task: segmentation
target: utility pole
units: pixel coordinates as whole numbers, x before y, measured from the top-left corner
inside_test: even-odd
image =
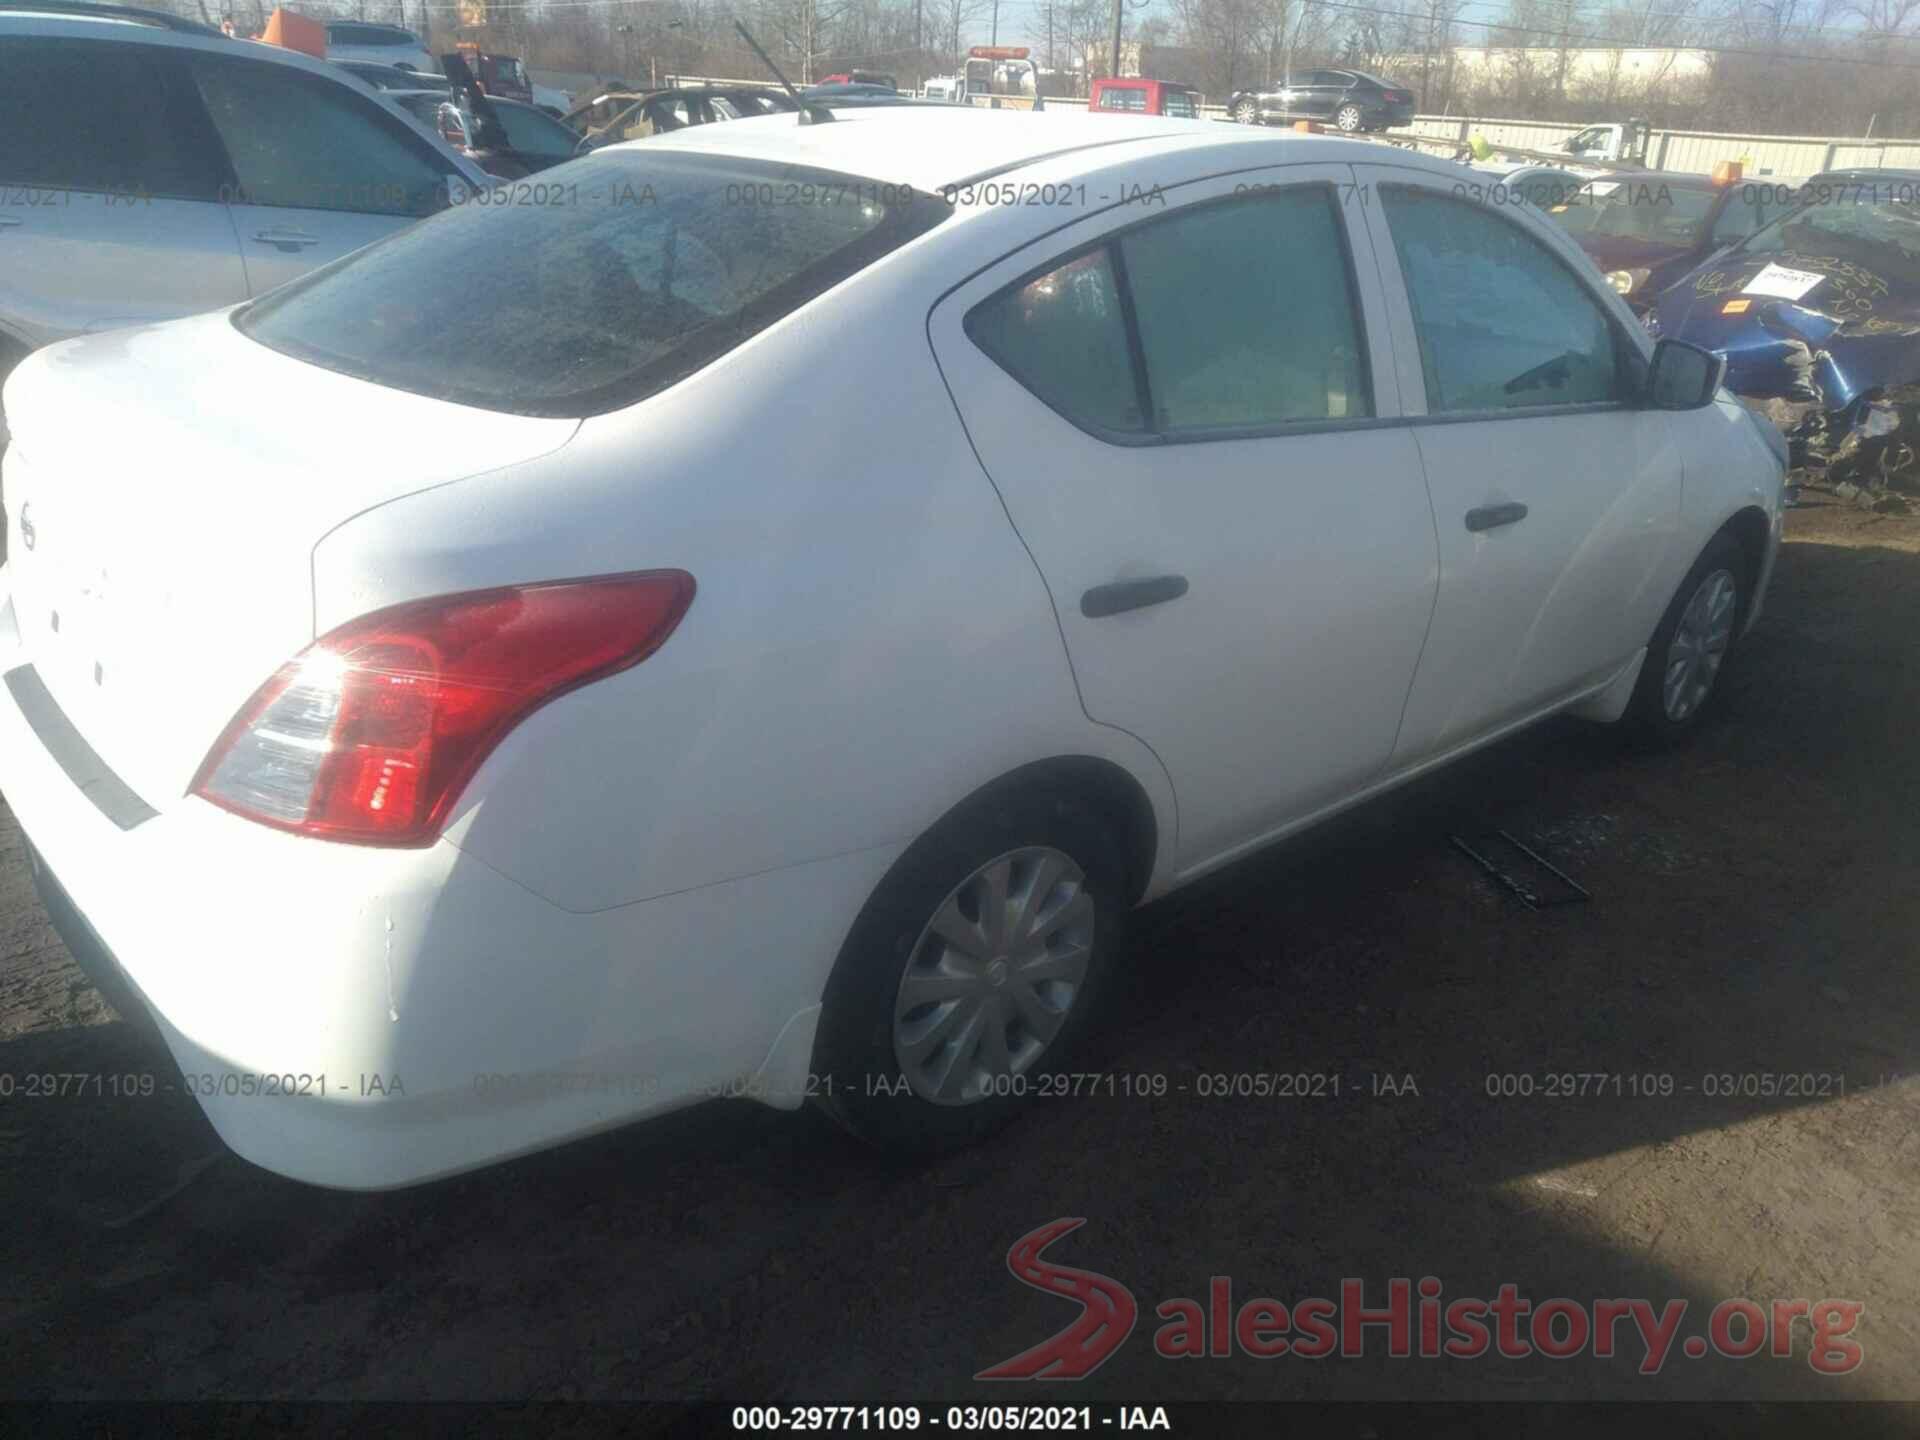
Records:
[[[997,23],[999,4],[999,0],[993,0],[992,26],[990,44],[997,47]]]
[[[1047,35],[1047,65],[1050,72],[1055,68],[1054,41],[1054,7],[1053,0],[1047,0],[1046,11]]]
[[[1113,13],[1113,33],[1110,76],[1116,78],[1120,75],[1120,57],[1122,38],[1123,8],[1126,0],[1114,0]]]

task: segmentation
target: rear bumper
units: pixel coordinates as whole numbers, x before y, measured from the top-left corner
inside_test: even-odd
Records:
[[[309,840],[251,824],[197,799],[153,797],[158,813],[125,827],[76,784],[10,686],[0,686],[0,786],[39,858],[50,915],[83,967],[139,999],[221,1138],[245,1159],[301,1181],[349,1189],[387,1189],[466,1170],[725,1093],[747,1093],[787,1109],[803,1099],[813,1013],[841,936],[897,851],[867,851],[590,914],[563,911],[444,841],[426,850],[383,850]],[[0,567],[0,672],[26,666]]]

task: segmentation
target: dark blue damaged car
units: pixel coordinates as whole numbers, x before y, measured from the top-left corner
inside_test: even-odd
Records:
[[[1791,462],[1809,480],[1920,494],[1920,170],[1857,170],[1817,176],[1798,191],[1800,206],[1738,244],[1720,251],[1657,296],[1644,323],[1657,336],[1674,337],[1727,355],[1726,387],[1779,426],[1789,442]]]

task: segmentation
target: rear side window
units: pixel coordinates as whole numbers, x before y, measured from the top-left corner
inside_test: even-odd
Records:
[[[515,150],[538,156],[567,158],[571,156],[577,147],[578,137],[554,120],[538,111],[509,104],[495,104],[493,108],[505,131],[509,143]]]
[[[1144,91],[1136,89],[1108,88],[1103,90],[1100,105],[1101,110],[1111,110],[1141,112],[1146,109],[1146,95]]]
[[[224,159],[175,54],[162,47],[51,39],[11,38],[0,42],[0,182],[124,195],[137,204],[142,197],[218,201],[225,174]]]
[[[1341,223],[1328,187],[1304,186],[1200,207],[1127,232],[1119,242],[1137,319],[1156,430],[1201,431],[1366,417],[1373,411],[1355,298],[1348,276]]]
[[[1122,442],[1151,434],[1177,440],[1368,417],[1373,413],[1368,362],[1340,219],[1331,187],[1315,184],[1199,205],[1131,228],[1043,274],[1017,283],[975,307],[965,325],[976,344],[1034,394],[1075,424]]]
[[[255,205],[424,217],[440,207],[449,169],[399,121],[346,87],[284,66],[198,57],[192,62],[195,78],[231,160],[238,184],[237,199]]]
[[[1038,398],[1077,424],[1105,431],[1145,433],[1144,412],[1130,355],[1128,327],[1110,252],[1104,245],[1004,291],[968,313],[965,328],[975,343]]]
[[[565,204],[468,203],[284,286],[237,313],[237,327],[262,344],[317,365],[405,391],[509,413],[579,418],[621,408],[673,384],[945,218],[948,208],[933,198],[878,204],[872,183],[813,169],[684,154],[616,152],[572,163],[551,188]],[[806,185],[827,197],[817,204],[741,204],[742,195],[779,194]]]
[[[1162,111],[1166,116],[1177,118],[1197,118],[1197,113],[1192,92],[1176,90],[1163,91]]]
[[[1473,413],[1542,406],[1618,403],[1630,388],[1615,333],[1599,303],[1568,267],[1543,244],[1489,207],[1410,187],[1383,184],[1380,193],[1409,298],[1431,413]]]

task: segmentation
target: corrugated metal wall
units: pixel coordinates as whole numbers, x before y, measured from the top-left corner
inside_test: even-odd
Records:
[[[1721,161],[1742,160],[1746,175],[1802,178],[1828,169],[1850,166],[1920,167],[1920,140],[1903,138],[1870,141],[1857,137],[1824,137],[1757,135],[1654,129],[1650,136],[1648,159],[1653,168],[1707,174]],[[1491,144],[1551,151],[1582,126],[1527,122],[1489,117],[1419,117],[1402,132],[1452,140],[1482,134]]]

